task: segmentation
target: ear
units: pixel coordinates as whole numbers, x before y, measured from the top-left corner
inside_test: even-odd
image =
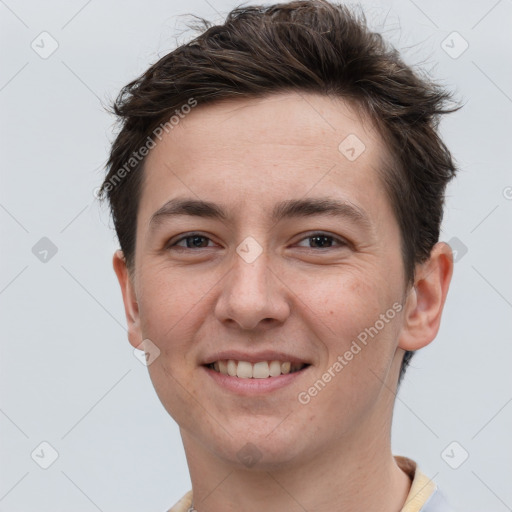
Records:
[[[424,263],[417,266],[414,284],[408,296],[405,304],[404,323],[399,338],[398,347],[411,351],[417,350],[427,345],[434,339],[438,332],[440,324],[442,312],[453,272],[453,254],[450,246],[444,242],[440,242],[433,247],[429,259]]]
[[[126,264],[123,252],[119,250],[114,253],[113,260],[113,267],[118,279],[122,293],[128,330],[128,338],[130,343],[133,347],[138,348],[142,342],[142,336],[140,327],[139,310],[134,285]]]

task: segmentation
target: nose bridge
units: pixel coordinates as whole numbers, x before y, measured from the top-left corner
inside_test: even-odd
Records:
[[[223,283],[222,290],[216,305],[216,314],[220,321],[234,321],[241,327],[245,329],[253,329],[263,320],[267,322],[271,319],[283,322],[288,313],[288,305],[279,282],[270,267],[270,260],[268,252],[253,238],[249,237],[239,244],[233,257],[232,267]]]

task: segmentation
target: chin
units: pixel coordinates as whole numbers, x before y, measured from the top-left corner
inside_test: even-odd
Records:
[[[247,426],[236,433],[232,432],[232,436],[226,439],[227,445],[219,446],[218,455],[223,458],[230,464],[234,464],[240,469],[259,471],[269,471],[280,469],[293,462],[300,453],[304,436],[299,433],[295,437],[289,429],[276,429],[277,421],[274,425],[274,432],[270,429],[257,430]]]

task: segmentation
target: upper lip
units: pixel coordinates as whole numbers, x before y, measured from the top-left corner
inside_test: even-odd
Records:
[[[310,364],[307,360],[287,353],[270,350],[262,351],[251,353],[243,352],[235,350],[230,350],[228,351],[221,351],[213,354],[204,359],[202,364],[207,365],[222,360],[227,360],[246,361],[251,363],[255,363],[263,361],[274,361],[309,364]]]

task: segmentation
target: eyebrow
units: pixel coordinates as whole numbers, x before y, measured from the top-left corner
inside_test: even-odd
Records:
[[[371,223],[366,213],[353,203],[336,199],[319,197],[320,198],[307,198],[286,200],[276,204],[273,209],[271,219],[274,223],[284,219],[303,217],[309,217],[317,215],[326,215],[346,218],[366,228],[371,227]],[[215,203],[191,198],[174,198],[167,202],[152,215],[149,224],[150,228],[159,224],[165,219],[175,216],[184,215],[197,217],[217,219],[223,221],[228,220],[229,216],[221,206]]]

